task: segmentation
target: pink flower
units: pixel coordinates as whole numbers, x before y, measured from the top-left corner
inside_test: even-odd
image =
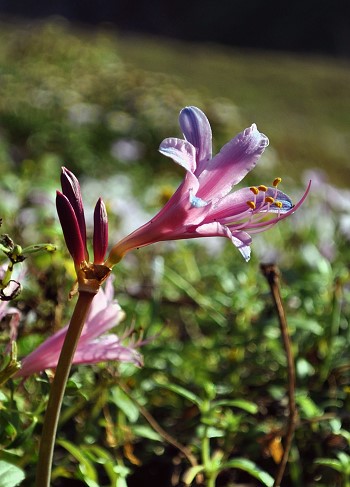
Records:
[[[225,145],[217,155],[212,158],[212,137],[210,125],[204,113],[196,107],[186,107],[180,113],[179,121],[185,139],[167,138],[160,144],[160,152],[169,157],[186,170],[185,178],[177,190],[164,207],[148,222],[123,239],[113,247],[105,264],[111,267],[121,259],[130,250],[160,241],[217,236],[228,237],[248,262],[250,255],[251,234],[264,231],[291,214],[302,204],[308,192],[310,184],[301,200],[294,206],[288,196],[276,188],[282,179],[276,178],[271,187],[262,186],[243,188],[231,193],[232,187],[241,181],[247,173],[253,169],[262,153],[268,145],[268,138],[259,132],[255,124],[246,129]]]
[[[119,338],[116,334],[106,334],[106,332],[120,323],[124,317],[124,313],[121,309],[117,301],[113,299],[113,288],[111,280],[107,280],[105,290],[100,290],[93,300],[89,314],[78,343],[77,349],[74,356],[73,364],[90,364],[107,361],[131,362],[138,366],[142,366],[142,358],[136,348],[143,344],[140,342],[131,342],[127,345],[123,344],[123,338]],[[68,327],[67,325],[43,342],[38,348],[22,360],[22,367],[17,373],[15,377],[26,377],[35,373],[56,367]]]

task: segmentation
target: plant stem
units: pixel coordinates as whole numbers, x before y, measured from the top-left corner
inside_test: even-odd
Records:
[[[277,266],[270,264],[261,265],[262,272],[268,282],[274,302],[278,317],[284,349],[286,354],[287,364],[288,386],[288,392],[289,412],[287,429],[285,437],[284,452],[274,482],[273,487],[280,487],[280,486],[288,460],[297,419],[297,411],[295,399],[295,384],[296,380],[295,367],[292,349],[291,342],[288,330],[288,326],[280,292],[279,281],[280,274]]]
[[[124,384],[119,384],[120,389],[133,401],[143,416],[153,429],[167,442],[179,450],[187,459],[192,467],[199,465],[195,457],[188,448],[177,441],[177,439],[172,436],[162,428],[149,411],[136,400],[132,395],[129,388]]]
[[[40,445],[36,481],[36,487],[49,487],[50,484],[53,454],[59,416],[68,378],[70,371],[73,358],[90,306],[96,292],[80,291],[78,298],[62,348],[51,389],[44,421]]]

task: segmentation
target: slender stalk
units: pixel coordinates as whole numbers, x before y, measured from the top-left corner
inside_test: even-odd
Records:
[[[167,442],[179,450],[187,459],[192,467],[199,465],[195,457],[187,447],[183,445],[179,442],[172,436],[162,428],[156,420],[147,409],[138,402],[132,395],[129,388],[123,384],[119,384],[119,386],[123,391],[136,405],[140,412],[146,420],[157,433]]]
[[[61,352],[52,384],[46,412],[44,421],[40,445],[36,481],[35,487],[49,487],[50,484],[53,454],[58,422],[62,403],[67,382],[70,371],[73,358],[90,306],[96,292],[80,291],[78,298],[64,342]]]
[[[284,444],[284,453],[278,468],[273,487],[280,487],[289,456],[298,415],[295,400],[295,392],[296,380],[294,360],[287,322],[280,292],[279,281],[280,274],[277,266],[271,264],[261,265],[261,270],[268,282],[274,302],[278,317],[284,349],[286,354],[287,364],[288,386],[288,393],[289,411],[287,429]]]

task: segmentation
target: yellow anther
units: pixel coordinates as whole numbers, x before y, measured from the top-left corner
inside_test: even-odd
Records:
[[[252,201],[247,201],[246,204],[253,210],[255,210],[256,206],[256,204]]]
[[[266,192],[268,190],[267,186],[263,185],[259,185],[261,186],[258,186],[258,190],[264,192]]]
[[[257,187],[253,186],[249,188],[252,193],[256,195],[259,193],[259,189]]]
[[[274,179],[273,184],[274,187],[277,187],[280,182],[281,184],[282,179],[279,177],[278,177]]]
[[[270,196],[266,196],[268,197],[265,197],[265,201],[266,203],[270,203],[271,204],[275,202],[274,198]]]
[[[282,208],[283,205],[282,202],[278,201],[275,201],[274,204],[276,206],[279,208]]]

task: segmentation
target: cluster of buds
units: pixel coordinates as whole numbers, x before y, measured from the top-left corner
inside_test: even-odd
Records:
[[[105,205],[100,197],[97,202],[94,211],[93,251],[94,257],[93,262],[90,262],[86,235],[86,227],[83,203],[79,181],[72,172],[71,172],[63,166],[61,174],[61,180],[62,192],[57,191],[56,200],[57,211],[67,247],[73,259],[78,278],[80,289],[84,286],[84,282],[96,280],[99,283],[95,291],[97,291],[100,284],[110,274],[110,269],[103,265],[108,243],[108,219]]]

